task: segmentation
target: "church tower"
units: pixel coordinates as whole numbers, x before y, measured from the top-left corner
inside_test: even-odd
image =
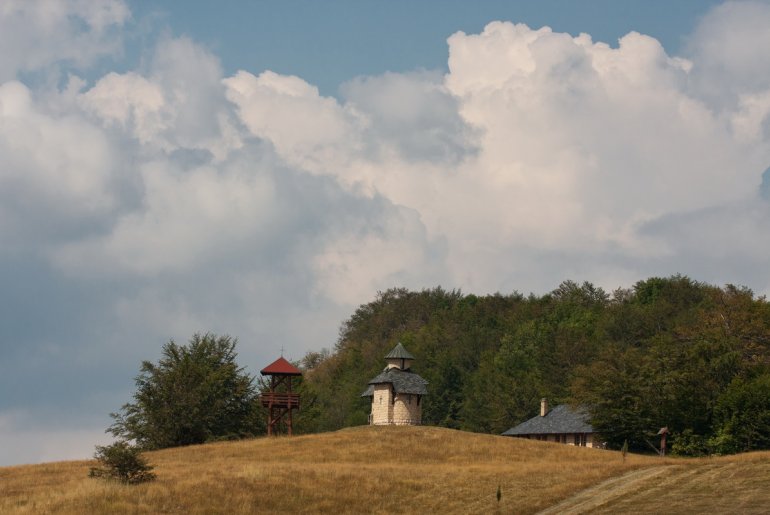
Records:
[[[386,368],[377,376],[369,381],[367,390],[361,396],[371,397],[371,413],[369,419],[371,425],[421,425],[422,398],[427,394],[427,382],[417,374],[411,371],[411,364],[415,359],[399,342],[393,350],[385,356]]]

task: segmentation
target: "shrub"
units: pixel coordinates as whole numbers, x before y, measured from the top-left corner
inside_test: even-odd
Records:
[[[94,467],[90,469],[89,476],[115,480],[127,484],[134,484],[153,480],[157,477],[152,471],[153,467],[147,464],[146,460],[141,456],[138,448],[122,440],[111,445],[105,446],[96,446],[95,459],[99,461],[102,467]]]
[[[671,445],[672,454],[682,456],[693,456],[691,457],[705,456],[709,454],[709,448],[707,439],[703,436],[694,433],[692,429],[686,429],[683,431],[674,435],[672,447]]]

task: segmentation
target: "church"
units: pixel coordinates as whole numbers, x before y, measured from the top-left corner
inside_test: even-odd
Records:
[[[421,425],[422,399],[427,393],[427,381],[411,370],[411,364],[415,359],[399,342],[392,351],[385,356],[386,368],[378,375],[368,382],[368,387],[361,397],[371,397],[371,412],[369,418],[369,425]]]

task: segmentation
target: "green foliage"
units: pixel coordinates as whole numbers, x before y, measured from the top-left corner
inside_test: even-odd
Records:
[[[711,443],[715,451],[723,454],[770,448],[770,373],[765,373],[748,380],[736,378],[719,398],[714,413],[717,430]]]
[[[692,429],[688,428],[680,433],[673,435],[673,441],[671,447],[672,454],[682,456],[691,456],[696,457],[710,454],[710,448],[709,441],[706,437],[694,433]]]
[[[669,426],[672,448],[681,453],[728,452],[770,446],[764,417],[765,409],[757,406],[763,385],[733,382],[740,378],[755,377],[770,364],[770,306],[763,297],[755,298],[751,290],[730,285],[718,288],[678,275],[636,282],[632,288],[616,290],[610,295],[589,283],[566,281],[548,295],[469,295],[437,288],[415,292],[401,288],[379,293],[373,302],[360,306],[342,326],[333,352],[310,353],[306,356],[301,428],[310,431],[330,430],[365,422],[370,409],[367,399],[359,397],[366,385],[384,367],[383,356],[400,340],[417,359],[412,367],[429,382],[423,409],[423,423],[497,434],[535,415],[543,396],[554,404],[567,402],[588,407],[593,423],[612,448],[620,449],[627,440],[628,449],[648,452],[660,426]],[[744,388],[759,392],[750,396]]]
[[[156,476],[152,471],[153,469],[141,455],[138,448],[122,440],[107,446],[96,446],[94,458],[100,462],[101,467],[92,467],[89,472],[89,477],[98,477],[115,480],[127,484],[133,484],[155,480]]]
[[[144,360],[140,373],[135,380],[137,389],[134,395],[134,402],[125,404],[119,412],[111,414],[115,421],[107,431],[117,437],[134,441],[143,449],[153,449],[194,444],[220,439],[238,438],[260,433],[264,430],[262,411],[252,377],[237,366],[235,347],[238,341],[228,336],[194,334],[187,345],[178,345],[171,340],[163,346],[161,359],[155,364]]]

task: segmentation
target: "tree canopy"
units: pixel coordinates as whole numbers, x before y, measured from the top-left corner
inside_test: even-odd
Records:
[[[669,426],[673,449],[682,453],[727,452],[770,447],[770,406],[762,399],[770,378],[770,306],[764,297],[755,297],[751,290],[731,285],[719,288],[678,275],[664,278],[653,277],[609,294],[589,283],[566,282],[544,296],[518,294],[478,296],[438,288],[416,292],[401,288],[379,293],[375,300],[359,307],[342,326],[334,349],[310,353],[303,364],[306,371],[302,389],[304,396],[300,430],[311,432],[365,423],[370,408],[366,398],[359,397],[369,379],[383,369],[383,356],[399,340],[418,358],[412,367],[430,383],[423,411],[423,423],[497,434],[537,414],[541,396],[553,402],[587,406],[594,424],[611,447],[620,448],[626,440],[631,449],[649,449],[649,441],[662,426]]]
[[[194,444],[220,439],[236,438],[264,432],[263,414],[253,378],[237,365],[235,348],[237,341],[229,336],[219,336],[208,333],[193,335],[187,345],[178,345],[172,340],[163,346],[161,359],[156,363],[142,361],[139,375],[135,378],[136,388],[132,402],[125,404],[119,412],[110,414],[114,420],[108,431],[118,438],[135,441],[142,449],[153,449]]]

